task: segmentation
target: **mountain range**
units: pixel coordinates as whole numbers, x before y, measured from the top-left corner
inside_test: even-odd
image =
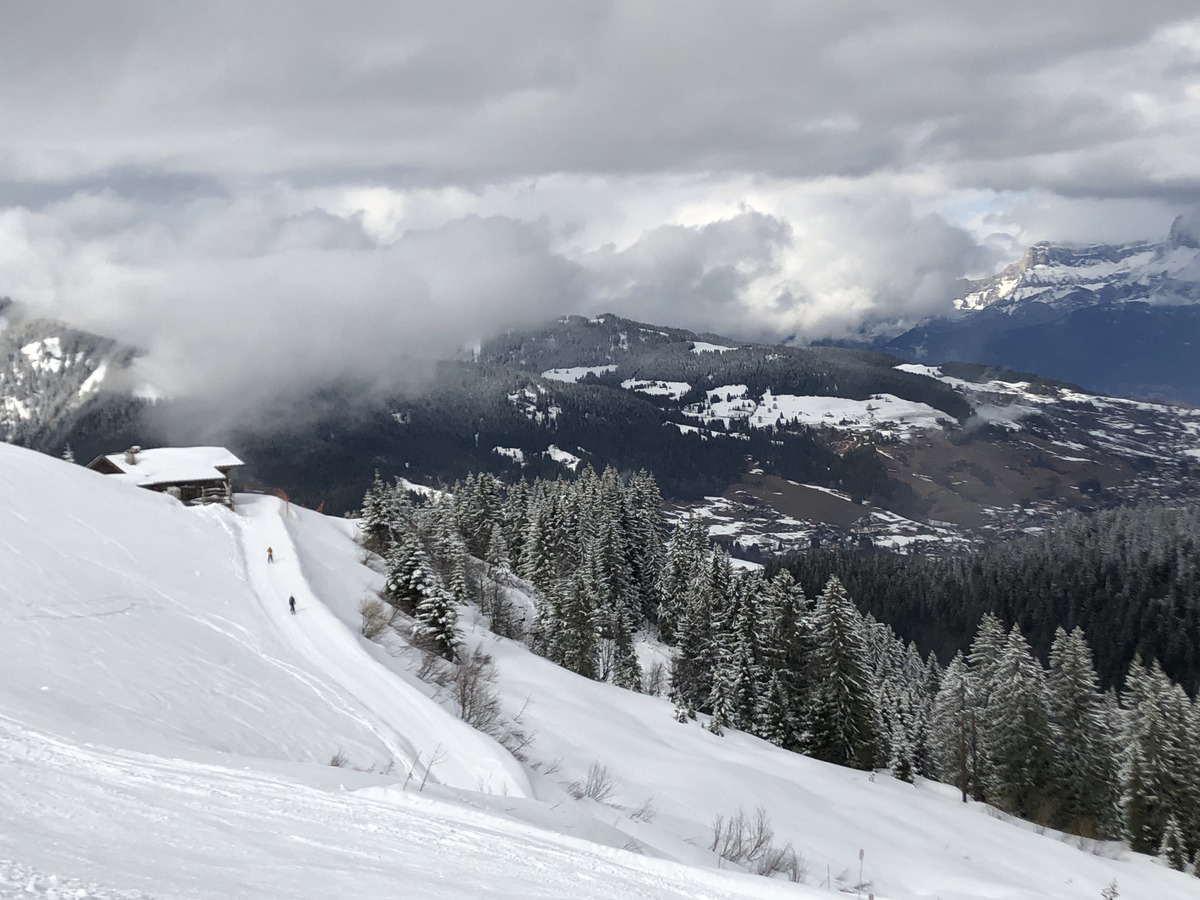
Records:
[[[866,346],[916,362],[937,364],[952,360],[991,364],[1074,382],[1101,393],[1144,399],[1157,398],[1200,405],[1200,242],[1193,228],[1180,216],[1164,240],[1113,245],[1103,244],[1076,248],[1043,243],[1030,247],[1021,259],[990,278],[964,283],[953,315],[935,317],[902,334],[869,342]]]

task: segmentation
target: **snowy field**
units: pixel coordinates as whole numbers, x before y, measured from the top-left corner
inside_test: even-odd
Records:
[[[877,394],[864,401],[836,397],[775,394],[768,390],[759,398],[751,397],[745,384],[719,386],[707,391],[708,401],[686,407],[683,412],[708,424],[721,420],[726,426],[737,420],[757,428],[793,425],[830,428],[850,432],[891,432],[903,439],[922,431],[940,427],[940,422],[948,418],[946,414],[925,404],[906,400],[890,394]]]
[[[621,383],[622,388],[653,396],[663,396],[671,399],[678,400],[692,388],[688,382],[651,381],[628,379]]]
[[[544,379],[570,383],[577,382],[589,374],[600,375],[617,371],[617,365],[603,365],[601,366],[588,366],[564,368],[555,368],[542,372],[541,375]]]
[[[960,803],[946,787],[833,768],[734,732],[722,737],[672,721],[668,702],[580,679],[487,632],[469,609],[461,616],[468,642],[483,646],[498,662],[503,706],[535,733],[523,765],[491,739],[467,728],[414,675],[420,660],[401,646],[370,644],[357,633],[357,603],[379,586],[380,575],[363,565],[350,522],[316,515],[265,496],[238,496],[238,510],[195,509],[52,458],[0,444],[0,845],[0,898],[432,898],[756,898],[829,896],[862,876],[877,898],[1094,898],[1115,878],[1123,898],[1200,897],[1200,882],[1111,844],[1094,847],[991,815],[985,805]],[[762,806],[780,842],[790,841],[807,862],[804,886],[723,869],[707,847],[712,818]],[[602,766],[613,788],[605,802],[574,799],[564,788]],[[337,753],[359,768],[330,766]]]

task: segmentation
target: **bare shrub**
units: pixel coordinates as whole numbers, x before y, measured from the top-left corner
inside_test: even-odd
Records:
[[[345,768],[350,767],[350,762],[348,757],[342,748],[339,748],[331,757],[328,764],[333,767]]]
[[[607,802],[614,792],[617,786],[616,781],[606,767],[597,762],[593,762],[589,767],[586,777],[581,781],[569,782],[565,787],[568,793],[577,800],[587,798],[602,803]]]
[[[417,670],[416,675],[420,680],[443,689],[452,684],[455,678],[455,673],[450,663],[443,659],[435,650],[422,650],[421,663]]]
[[[438,687],[438,695],[444,696],[447,691],[454,705],[455,713],[465,722],[477,730],[495,739],[516,758],[523,762],[527,761],[527,751],[537,734],[526,726],[523,716],[531,701],[528,697],[519,712],[510,718],[505,716],[497,689],[498,676],[492,657],[477,647],[454,663],[449,663],[433,652],[423,652],[421,664],[416,673],[420,680]]]
[[[629,817],[631,820],[648,823],[652,822],[658,811],[653,801],[653,797],[647,797],[637,808],[630,812]]]
[[[662,696],[668,685],[668,675],[666,665],[660,660],[656,660],[643,675],[643,693],[652,696]]]
[[[801,882],[807,873],[803,857],[797,854],[790,842],[780,846],[774,844],[774,832],[764,808],[758,806],[752,819],[741,809],[729,817],[718,816],[711,825],[712,835],[709,848],[724,860],[739,865],[756,874],[766,877],[782,874],[794,882]]]
[[[360,633],[370,640],[374,640],[387,630],[392,614],[392,610],[380,600],[372,597],[367,597],[359,601],[358,610],[361,617]]]
[[[491,734],[496,731],[501,718],[501,703],[495,689],[497,678],[493,661],[490,655],[477,647],[456,666],[451,685],[457,715],[465,722],[478,730]]]

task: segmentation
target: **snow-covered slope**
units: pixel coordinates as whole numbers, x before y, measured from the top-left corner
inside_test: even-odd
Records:
[[[274,498],[239,496],[239,510],[194,509],[48,457],[0,444],[0,822],[0,896],[257,898],[404,897],[753,898],[820,896],[859,879],[859,856],[876,897],[1096,898],[1115,877],[1124,897],[1195,897],[1198,882],[1114,846],[1087,847],[996,818],[935,784],[912,785],[819,764],[734,732],[722,738],[672,720],[667,702],[583,680],[489,634],[467,613],[463,626],[498,660],[504,706],[536,730],[527,767],[447,713],[411,675],[417,659],[399,646],[370,645],[356,633],[358,602],[380,579],[362,564],[351,523],[284,506]],[[764,807],[781,842],[790,840],[808,861],[807,887],[719,870],[707,846],[712,817]],[[583,777],[593,763],[606,767],[615,786],[608,803],[571,799],[562,785]],[[375,773],[326,765],[336,751]],[[288,595],[297,598],[297,616],[287,614]]]
[[[74,424],[89,411],[105,400],[103,393],[113,376],[124,371],[130,364],[132,352],[112,340],[47,320],[23,319],[14,313],[12,306],[0,306],[0,439],[41,446],[51,446],[71,431]]]

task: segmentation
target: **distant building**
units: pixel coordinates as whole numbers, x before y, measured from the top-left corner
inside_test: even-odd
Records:
[[[224,447],[194,447],[143,449],[135,445],[122,453],[99,456],[88,464],[87,468],[157,492],[167,493],[188,505],[219,503],[232,507],[232,488],[230,472],[244,463]]]

